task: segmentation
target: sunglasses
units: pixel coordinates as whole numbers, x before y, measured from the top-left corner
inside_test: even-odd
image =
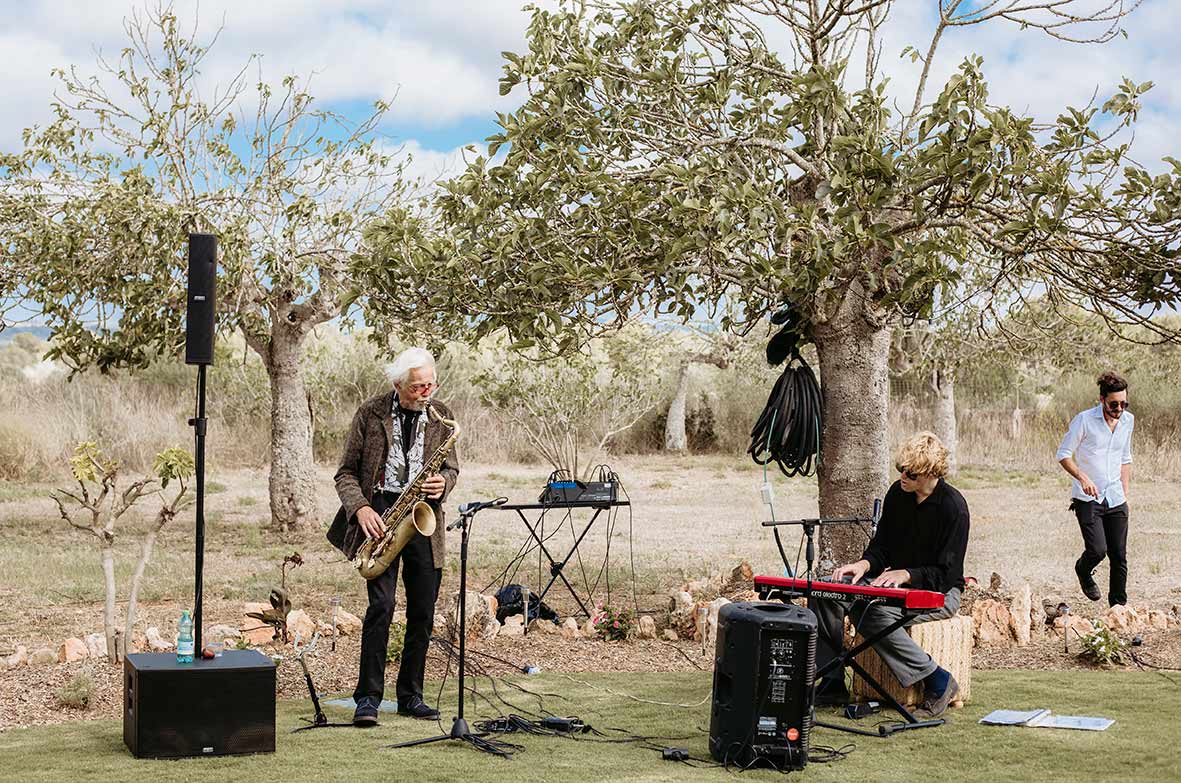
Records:
[[[1113,400],[1106,403],[1106,407],[1111,410],[1125,410],[1129,407],[1129,403],[1126,401],[1117,401]]]
[[[918,480],[920,478],[920,474],[916,473],[901,465],[896,465],[896,470],[908,479],[912,481]]]
[[[408,385],[407,389],[415,393],[420,393],[428,391],[437,387],[436,383],[430,382],[432,383],[417,383]]]

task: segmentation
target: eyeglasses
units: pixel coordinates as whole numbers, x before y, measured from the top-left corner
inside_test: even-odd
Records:
[[[1129,407],[1129,403],[1126,401],[1119,401],[1114,400],[1106,402],[1106,407],[1111,410],[1125,410]]]
[[[896,470],[908,479],[912,481],[918,480],[921,474],[916,473],[910,470],[906,466],[896,465]]]
[[[437,387],[437,384],[433,382],[428,382],[426,383],[421,383],[409,384],[407,387],[408,390],[415,393],[423,393],[431,390]]]

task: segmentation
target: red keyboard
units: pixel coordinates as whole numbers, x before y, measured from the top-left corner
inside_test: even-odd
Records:
[[[876,587],[818,580],[810,580],[787,577],[755,576],[755,588],[763,600],[776,600],[811,595],[815,597],[834,600],[876,599],[886,605],[912,610],[929,611],[944,607],[944,593],[916,589]]]

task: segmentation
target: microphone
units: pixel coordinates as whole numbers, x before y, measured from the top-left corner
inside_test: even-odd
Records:
[[[879,498],[875,498],[874,501],[871,523],[871,531],[876,532],[877,527],[880,520],[882,505],[882,500]]]
[[[458,505],[458,511],[460,515],[460,519],[448,526],[446,530],[452,530],[460,526],[464,518],[469,517],[476,512],[485,508],[504,505],[508,501],[507,497],[502,496],[489,501],[474,501],[467,503]]]
[[[458,510],[460,514],[468,514],[488,507],[504,505],[507,501],[507,497],[499,497],[489,501],[475,501],[459,505]]]

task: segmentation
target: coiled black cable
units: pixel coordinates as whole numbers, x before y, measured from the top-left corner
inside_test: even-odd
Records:
[[[788,364],[773,388],[766,405],[751,431],[751,445],[748,452],[757,464],[765,465],[773,461],[786,476],[811,475],[818,459],[823,418],[821,393],[814,371],[797,353]]]

